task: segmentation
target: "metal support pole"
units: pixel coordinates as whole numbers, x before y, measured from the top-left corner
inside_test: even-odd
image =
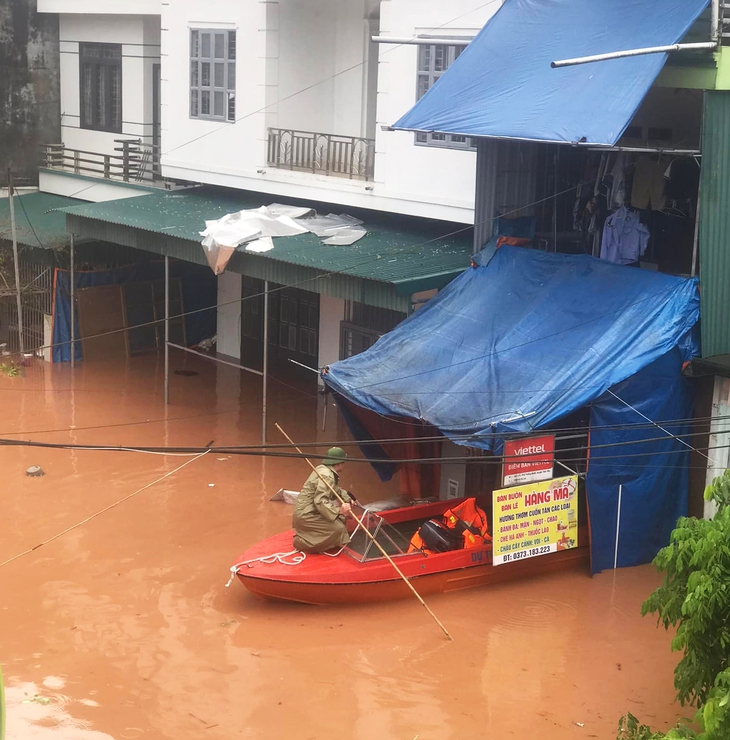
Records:
[[[269,322],[269,283],[267,279],[264,282],[263,339],[263,363],[262,386],[262,443],[265,444],[267,437],[267,396],[268,374],[268,344]]]
[[[721,41],[721,33],[722,33],[720,17],[721,13],[720,0],[712,0],[711,5],[711,10],[710,19],[711,29],[710,33],[711,37],[711,41],[719,46]]]
[[[8,168],[8,184],[9,202],[11,222],[11,232],[14,261],[14,269],[16,289],[16,301],[18,317],[18,333],[21,373],[24,374],[24,347],[22,305],[19,266],[19,262],[14,204],[14,195],[12,181],[12,174],[10,168]]]
[[[620,525],[621,512],[622,496],[622,484],[620,484],[618,491],[617,517],[616,528],[615,542],[614,563],[614,570],[617,569],[618,553],[619,547]]]
[[[74,235],[70,234],[70,269],[69,273],[70,289],[70,335],[71,339],[70,348],[70,357],[71,367],[75,368],[75,277],[75,242]]]
[[[551,68],[558,68],[622,58],[663,53],[702,50],[716,50],[718,47],[717,40],[707,42],[687,43],[683,44],[679,43],[675,44],[661,46],[640,48],[635,49],[561,60],[551,62]]]
[[[170,312],[169,289],[169,258],[166,254],[165,259],[165,311],[164,334],[165,338],[164,359],[164,401],[165,405],[169,405],[169,318]]]
[[[691,271],[691,277],[696,277],[697,273],[699,246],[700,208],[701,192],[701,186],[698,195],[696,209],[694,233],[693,240],[693,249]]]

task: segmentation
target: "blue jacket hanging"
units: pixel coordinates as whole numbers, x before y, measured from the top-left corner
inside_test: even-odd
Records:
[[[624,205],[613,214],[607,218],[604,227],[600,257],[605,260],[624,265],[637,262],[646,250],[650,234],[649,230],[640,220],[639,214],[633,212]]]

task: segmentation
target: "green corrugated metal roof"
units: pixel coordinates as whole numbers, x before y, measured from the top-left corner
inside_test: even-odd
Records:
[[[709,92],[705,94],[701,181],[699,246],[700,256],[701,340],[703,358],[730,353],[730,302],[728,298],[728,282],[730,278],[730,250],[727,245],[730,232],[730,109],[730,92],[723,91]]]
[[[84,201],[63,196],[36,192],[23,195],[15,195],[14,203],[17,239],[19,244],[37,248],[51,249],[66,246],[69,242],[69,235],[66,229],[66,217],[56,209],[83,204]],[[12,240],[9,198],[1,198],[0,203],[0,239]]]
[[[274,239],[275,248],[257,258],[282,262],[317,271],[336,272],[360,278],[420,289],[443,284],[467,268],[472,251],[471,237],[468,231],[449,237],[445,235],[462,227],[439,222],[370,212],[365,213],[339,206],[304,203],[323,213],[344,211],[362,218],[369,233],[353,245],[346,247],[326,246],[313,234]],[[75,229],[87,219],[172,237],[166,240],[168,256],[204,263],[199,232],[205,229],[205,220],[215,220],[229,213],[282,201],[266,194],[201,188],[185,191],[162,191],[150,195],[61,209],[72,218]],[[195,251],[191,253],[190,246],[176,240],[195,242]]]

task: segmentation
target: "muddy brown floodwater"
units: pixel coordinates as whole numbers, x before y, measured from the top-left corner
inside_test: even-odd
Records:
[[[613,738],[619,716],[629,710],[657,728],[666,728],[685,713],[673,700],[670,636],[639,615],[640,604],[659,581],[649,565],[591,577],[581,571],[430,598],[429,604],[456,639],[450,644],[415,600],[363,607],[323,608],[265,602],[252,597],[238,581],[226,590],[229,566],[246,547],[289,526],[291,507],[268,500],[281,487],[298,488],[309,473],[303,461],[209,455],[37,550],[0,567],[0,657],[7,685],[8,740],[127,740],[225,740],[251,738],[447,740],[451,738]],[[115,445],[257,444],[260,440],[260,393],[255,378],[193,358],[173,357],[173,368],[197,371],[198,375],[172,375],[170,407],[162,404],[162,369],[156,357],[70,367],[35,364],[22,379],[0,376],[0,437]],[[189,458],[133,453],[0,447],[0,562],[39,544],[175,469]],[[345,433],[331,407],[323,434],[313,385],[272,383],[270,391],[270,441],[278,442],[272,422],[279,421],[297,441],[340,440]],[[352,464],[345,469],[342,482],[364,500],[383,498],[394,490],[380,484],[369,468]],[[30,465],[41,465],[44,477],[26,477]]]

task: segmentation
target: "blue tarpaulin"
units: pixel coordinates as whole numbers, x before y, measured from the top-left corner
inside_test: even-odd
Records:
[[[611,442],[615,432],[599,428],[624,423],[647,424],[640,415],[606,392],[627,392],[626,400],[651,419],[686,419],[692,400],[679,375],[681,363],[696,355],[695,328],[699,315],[698,281],[622,266],[583,255],[554,254],[503,245],[489,262],[483,254],[475,257],[475,266],[450,283],[442,292],[362,354],[331,365],[323,376],[327,386],[351,402],[382,415],[419,419],[432,425],[456,443],[501,452],[504,437],[531,433],[591,404],[595,430]],[[613,456],[610,463],[649,499],[671,478],[652,467],[639,476],[634,468],[625,468]],[[656,540],[665,541],[667,523],[686,506],[686,477],[672,476],[671,505],[661,506],[664,513]],[[680,441],[669,438],[664,447],[619,448],[622,453],[676,454],[677,466],[682,466]],[[605,508],[615,507],[618,490],[610,474],[605,490],[595,501]],[[613,548],[608,555],[603,543],[593,554],[599,569],[613,563]],[[624,564],[642,562],[648,550],[656,551],[653,539],[647,550],[626,551]],[[664,436],[655,427],[648,436]]]
[[[393,125],[397,129],[458,134],[468,136],[512,138],[556,142],[583,142],[612,145],[618,141],[666,61],[667,54],[654,54],[552,69],[553,61],[624,50],[674,44],[680,41],[708,4],[708,0],[604,0],[595,3],[584,0],[507,0],[474,40],[416,105]]]
[[[586,486],[588,495],[592,546],[592,570],[596,572],[616,565],[620,567],[649,562],[662,546],[667,544],[678,517],[687,514],[690,449],[652,424],[644,423],[637,411],[653,420],[673,435],[680,437],[691,432],[689,421],[693,411],[693,393],[689,382],[680,374],[684,358],[680,348],[676,348],[612,389],[613,395],[607,393],[591,405],[591,454]],[[619,507],[619,485],[621,490]]]
[[[183,297],[183,306],[186,313],[185,322],[187,344],[192,346],[216,333],[216,278],[208,268],[176,260],[170,260],[170,278],[180,278]],[[53,314],[52,353],[53,362],[71,362],[70,336],[70,271],[56,268]],[[80,271],[75,273],[75,290],[97,286],[126,284],[139,281],[164,280],[164,261],[152,261],[108,270]],[[82,361],[82,344],[79,340],[76,344],[76,361]],[[75,319],[75,337],[80,336],[77,312]],[[208,311],[199,310],[211,307]]]

